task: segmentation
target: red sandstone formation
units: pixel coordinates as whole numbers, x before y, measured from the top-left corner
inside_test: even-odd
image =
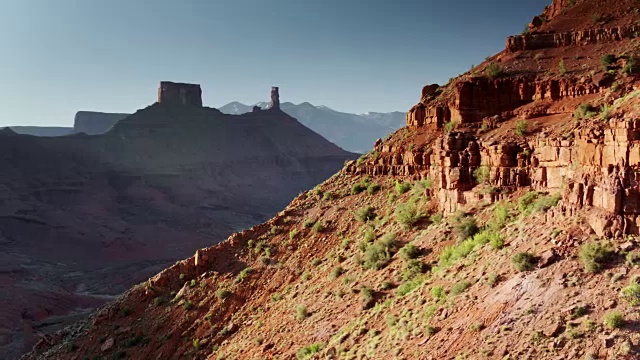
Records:
[[[202,107],[202,93],[200,85],[195,84],[177,83],[164,81],[160,83],[158,91],[158,103],[172,105],[187,105],[199,107]]]
[[[638,300],[640,244],[634,234],[640,233],[640,69],[628,65],[637,61],[637,40],[600,31],[601,24],[592,22],[589,9],[608,19],[611,28],[627,29],[637,22],[638,6],[633,1],[557,0],[530,27],[544,36],[523,41],[547,45],[515,45],[446,85],[423,87],[419,103],[408,112],[406,127],[375,143],[375,151],[347,164],[342,171],[312,190],[302,194],[270,221],[229,237],[225,242],[203,250],[150,278],[84,322],[42,340],[25,359],[77,359],[83,357],[125,356],[142,359],[374,359],[607,359],[640,359]],[[584,266],[596,257],[590,251],[600,241],[605,256],[597,261],[600,273]],[[563,40],[543,40],[546,32],[575,30]],[[477,236],[457,234],[468,227],[467,219],[483,228]],[[490,63],[499,64],[504,72],[491,77],[485,71]],[[550,195],[538,209],[522,200]],[[360,217],[364,210],[376,212],[373,220]],[[615,59],[603,66],[600,58],[611,53]],[[400,183],[411,183],[412,189],[405,193]],[[131,309],[131,315],[122,316],[122,309]],[[401,221],[412,216],[415,224]],[[143,339],[131,347],[132,339]]]

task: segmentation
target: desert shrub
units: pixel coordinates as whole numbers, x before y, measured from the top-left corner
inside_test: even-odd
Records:
[[[365,269],[373,269],[378,270],[384,267],[390,259],[395,249],[395,243],[396,233],[390,233],[380,238],[379,240],[367,246],[364,253],[362,265]]]
[[[479,167],[473,171],[473,175],[475,179],[478,184],[484,184],[489,182],[490,178],[490,168],[487,166],[481,166]]]
[[[404,267],[403,272],[403,280],[407,281],[412,279],[421,274],[424,272],[424,265],[420,260],[416,259],[408,260]]]
[[[314,194],[320,197],[321,196],[323,195],[323,192],[319,186],[316,186],[314,189]]]
[[[389,204],[393,204],[397,199],[397,195],[396,194],[391,192],[391,193],[388,194],[388,202]]]
[[[605,104],[600,107],[600,115],[601,119],[607,121],[611,116],[612,111],[612,107],[610,105],[606,104]]]
[[[182,304],[184,310],[188,310],[187,311],[193,308],[193,303],[191,301],[187,300]]]
[[[311,358],[315,354],[319,352],[324,348],[324,344],[320,343],[316,343],[300,349],[296,354],[296,358],[299,360],[306,360]]]
[[[616,56],[612,54],[606,54],[601,57],[601,61],[602,65],[605,69],[605,70],[616,61]]]
[[[297,229],[292,229],[289,233],[289,239],[292,240],[294,239],[299,232],[299,230]]]
[[[404,296],[408,294],[423,284],[424,280],[422,277],[417,277],[412,280],[406,282],[399,286],[396,291],[396,295],[399,296]]]
[[[322,261],[320,259],[316,258],[314,258],[311,262],[312,266],[316,267],[320,265]]]
[[[414,184],[412,190],[412,194],[415,196],[420,196],[424,195],[426,190],[432,188],[432,182],[430,178],[425,178],[427,179],[416,181]]]
[[[532,206],[532,210],[538,212],[543,212],[553,207],[555,207],[561,198],[561,194],[557,193],[558,194],[539,196],[534,202]]]
[[[478,241],[484,239],[481,237],[479,238],[474,236],[463,241],[460,244],[449,246],[443,249],[439,256],[439,263],[438,263],[440,267],[447,267],[451,265],[457,261],[464,258],[476,249],[480,247],[484,244]]]
[[[493,287],[499,282],[500,278],[500,274],[490,273],[487,279],[487,284],[491,287]]]
[[[620,328],[624,325],[625,321],[624,317],[620,312],[616,311],[613,311],[606,313],[603,320],[604,324],[609,328],[614,329]]]
[[[622,298],[629,302],[632,306],[636,306],[640,305],[640,284],[636,283],[634,283],[626,287],[621,290],[621,294]]]
[[[380,185],[376,184],[371,184],[367,187],[367,191],[369,195],[372,195],[378,192],[380,189],[381,188]]]
[[[301,321],[307,318],[309,315],[307,308],[305,305],[298,305],[296,308],[296,319],[300,321]]]
[[[526,120],[522,119],[518,119],[515,124],[515,126],[514,131],[517,136],[525,136],[528,130],[528,123]]]
[[[407,260],[407,261],[419,257],[420,253],[420,249],[414,245],[412,244],[407,244],[401,248],[399,252],[402,259]]]
[[[479,245],[483,245],[489,243],[493,249],[500,249],[504,247],[504,240],[499,232],[490,229],[486,229],[476,234],[475,234],[473,239],[475,243]]]
[[[376,218],[375,208],[371,206],[366,206],[356,210],[355,215],[356,220],[360,221],[361,222],[365,222],[373,220]]]
[[[580,248],[579,252],[579,256],[585,267],[585,270],[589,272],[596,273],[602,270],[604,264],[611,259],[614,253],[613,246],[608,242],[605,241],[601,242],[591,242],[583,244]]]
[[[376,237],[376,235],[374,229],[371,227],[367,227],[363,235],[363,241],[368,244],[369,244],[375,241]]]
[[[435,286],[431,288],[430,293],[433,298],[437,300],[442,299],[446,297],[446,293],[443,286]]]
[[[416,225],[419,221],[425,217],[426,215],[418,209],[418,207],[416,203],[412,201],[405,204],[399,204],[395,211],[395,215],[397,223],[407,229],[409,229]]]
[[[248,275],[254,271],[254,269],[250,267],[248,267],[240,271],[236,278],[236,282],[242,282]]]
[[[580,104],[574,113],[574,117],[579,120],[592,118],[593,116],[597,115],[598,111],[598,109],[589,104],[585,103],[581,104]]]
[[[312,228],[316,222],[318,220],[306,219],[305,219],[303,223],[303,226],[306,228]]]
[[[512,257],[512,262],[517,271],[523,272],[526,271],[532,271],[535,267],[537,260],[536,256],[532,254],[525,252],[521,252],[516,254]]]
[[[522,213],[526,213],[531,210],[530,209],[532,205],[538,197],[540,195],[536,192],[534,191],[530,191],[518,199],[518,210]]]
[[[558,73],[561,75],[563,75],[567,73],[567,69],[563,59],[561,59],[558,64]]]
[[[636,74],[639,70],[640,67],[637,64],[635,57],[631,56],[629,56],[625,64],[622,69],[622,72],[628,75]]]
[[[223,288],[216,290],[216,297],[219,299],[224,299],[228,297],[232,293],[228,290]]]
[[[465,280],[460,282],[453,286],[450,292],[451,295],[455,296],[460,294],[465,291],[471,286],[470,282],[469,282]]]
[[[372,307],[375,303],[375,299],[373,290],[367,287],[362,287],[360,290],[360,295],[362,303],[362,308],[364,309],[368,309]]]
[[[323,198],[325,201],[329,201],[334,200],[335,196],[333,192],[329,191],[327,191],[326,193],[325,191]]]
[[[504,74],[504,71],[500,65],[496,63],[492,62],[485,68],[485,75],[490,78],[495,78],[499,77]]]
[[[360,193],[366,190],[367,188],[367,187],[359,183],[355,183],[357,184],[353,184],[351,188],[351,195],[355,195]]]
[[[627,253],[627,254],[625,258],[626,260],[626,264],[629,266],[633,266],[639,263],[640,263],[640,252],[638,251],[634,251]]]
[[[340,266],[338,266],[333,269],[332,268],[331,277],[333,279],[335,279],[342,275],[345,271],[345,269]]]
[[[442,214],[438,213],[434,214],[429,217],[429,221],[434,224],[439,224],[443,219],[444,218]]]
[[[457,126],[457,122],[452,120],[443,125],[443,130],[445,133],[449,133],[453,131],[456,127]]]
[[[360,156],[356,161],[356,166],[359,166],[366,160],[367,156],[368,155],[364,154]]]
[[[410,183],[402,182],[396,180],[395,185],[395,191],[400,195],[401,195],[407,192],[411,189],[411,185]]]
[[[325,225],[321,222],[320,221],[316,221],[313,225],[312,227],[312,231],[316,233],[318,233],[322,232],[326,229]]]
[[[479,230],[476,220],[472,217],[465,216],[460,219],[454,226],[454,230],[456,234],[460,240],[464,240],[471,237],[476,234]]]

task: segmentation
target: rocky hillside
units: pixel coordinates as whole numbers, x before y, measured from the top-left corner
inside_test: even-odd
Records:
[[[282,111],[295,118],[303,124],[337,145],[346,150],[361,153],[369,152],[376,139],[381,138],[403,126],[404,124],[405,113],[400,112],[355,114],[340,112],[325,106],[316,106],[307,102],[296,104],[286,102],[281,104]],[[219,108],[223,113],[234,114],[243,114],[251,111],[252,107],[237,102],[233,102]],[[269,103],[264,102],[254,105],[264,109],[268,108]]]
[[[407,114],[407,126],[375,144],[374,151],[347,165],[327,181],[301,195],[270,221],[233,235],[225,242],[206,248],[136,286],[83,322],[42,340],[25,359],[129,358],[134,359],[379,359],[640,359],[640,249],[638,244],[640,191],[636,174],[640,165],[640,92],[638,24],[640,8],[636,0],[557,0],[534,19],[525,34],[507,38],[505,50],[444,86],[426,85],[419,101]]]
[[[0,133],[0,301],[0,358],[14,358],[34,345],[38,333],[46,333],[83,317],[91,310],[199,248],[222,240],[233,232],[267,220],[303,191],[326,179],[342,167],[345,161],[357,157],[337,147],[276,108],[237,116],[226,115],[212,108],[161,102],[150,106],[120,121],[106,134],[92,136],[81,134],[52,138],[19,135],[7,128]]]

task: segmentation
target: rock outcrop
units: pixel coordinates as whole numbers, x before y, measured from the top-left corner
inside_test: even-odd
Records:
[[[272,87],[271,91],[271,95],[270,108],[273,109],[280,109],[280,108],[279,87]]]
[[[202,93],[200,85],[195,84],[177,83],[166,81],[160,83],[158,91],[158,103],[169,105],[186,105],[198,107],[202,107]]]
[[[80,111],[75,114],[73,132],[78,133],[84,133],[90,135],[94,135],[104,133],[119,121],[131,115],[132,114],[118,113],[107,113],[88,111]]]
[[[512,36],[506,39],[506,51],[513,52],[528,50],[536,50],[548,48],[575,46],[581,46],[616,41],[620,41],[624,39],[631,39],[640,36],[640,25],[633,24],[631,25],[609,28],[601,28],[570,32],[557,33],[553,32],[541,33],[537,32],[523,35]]]

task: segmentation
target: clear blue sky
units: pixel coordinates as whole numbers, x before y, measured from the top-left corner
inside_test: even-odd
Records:
[[[203,101],[208,106],[218,107],[235,100],[249,104],[267,100],[271,85],[281,86],[281,101],[307,102],[349,112],[406,110],[418,100],[421,87],[428,83],[442,83],[503,48],[506,36],[520,32],[533,16],[541,12],[550,0],[229,0],[0,0],[0,125],[70,125],[77,110],[132,112],[154,102],[159,80],[200,83],[203,88]]]

